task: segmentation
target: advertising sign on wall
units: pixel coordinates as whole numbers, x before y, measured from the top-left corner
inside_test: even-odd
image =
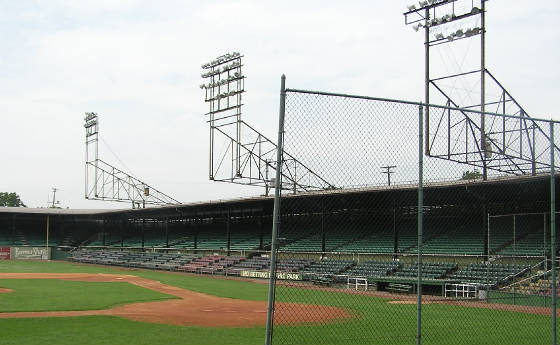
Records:
[[[50,251],[45,247],[11,247],[11,259],[22,260],[28,259],[35,260],[50,260]]]
[[[10,248],[8,247],[0,247],[0,260],[9,260],[10,258]]]
[[[245,270],[240,272],[240,276],[242,277],[255,278],[261,278],[266,279],[270,278],[270,272],[268,271],[251,271]],[[300,273],[284,272],[278,272],[276,273],[276,277],[277,279],[286,280],[302,280],[302,274]]]

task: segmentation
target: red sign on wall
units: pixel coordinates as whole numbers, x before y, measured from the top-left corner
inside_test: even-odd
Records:
[[[0,260],[9,260],[10,258],[10,248],[8,247],[0,247]]]

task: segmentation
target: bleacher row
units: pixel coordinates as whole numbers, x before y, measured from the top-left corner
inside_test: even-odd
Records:
[[[131,248],[166,248],[189,249],[195,249],[195,239],[194,235],[188,235],[177,233],[171,234],[166,238],[165,234],[147,232],[144,236],[143,242],[140,234],[123,238],[118,234],[104,233],[99,233],[95,235],[93,240],[82,244],[82,246],[93,247],[101,247],[116,248],[120,247]],[[196,248],[201,250],[208,249],[214,250],[227,248],[227,239],[224,233],[212,231],[198,233],[196,241]],[[230,250],[248,250],[258,248],[260,244],[259,237],[255,238],[254,232],[239,232],[237,233],[232,233],[230,237]],[[264,246],[270,242],[270,234],[268,237],[263,239]]]
[[[48,244],[52,246],[71,246],[117,248],[152,248],[157,249],[170,248],[195,250],[195,239],[193,235],[177,234],[170,234],[167,239],[160,234],[150,233],[144,235],[144,241],[140,235],[123,238],[118,234],[97,233],[84,242],[67,235],[62,238],[51,237]],[[453,229],[449,230],[427,229],[424,233],[423,253],[439,255],[483,255],[485,250],[483,236],[474,229]],[[394,235],[391,230],[376,232],[369,232],[362,230],[326,233],[325,246],[326,252],[366,253],[387,254],[394,253]],[[491,255],[540,256],[550,251],[550,243],[545,243],[545,238],[542,233],[533,232],[527,233],[519,233],[514,240],[508,231],[493,231],[490,243]],[[296,229],[299,230],[282,234],[280,250],[291,252],[322,252],[322,236],[312,229]],[[19,233],[13,234],[0,234],[0,246],[44,246],[46,242],[44,236]],[[196,249],[203,250],[227,250],[227,239],[224,233],[211,232],[198,234],[196,241]],[[229,249],[233,251],[258,250],[261,244],[258,236],[250,232],[231,233]],[[397,253],[412,254],[417,252],[415,231],[400,231]],[[262,241],[262,248],[267,248],[270,242],[270,234],[265,234]]]
[[[239,276],[242,271],[268,271],[270,264],[269,257],[255,256],[251,257],[214,255],[184,254],[149,252],[140,252],[97,250],[84,250],[75,250],[69,258],[72,262],[106,265],[207,274],[215,274]],[[303,280],[315,281],[319,278],[331,281],[343,281],[348,277],[361,277],[373,281],[379,278],[414,279],[418,273],[418,264],[406,265],[396,261],[368,261],[359,263],[353,260],[339,260],[327,259],[318,261],[307,259],[292,258],[280,260],[277,265],[277,271],[282,272],[302,273]],[[464,283],[486,284],[495,285],[511,281],[530,271],[530,265],[498,264],[468,264],[460,269],[456,263],[437,262],[422,264],[422,279],[444,279]]]
[[[46,242],[46,238],[44,235],[30,234],[26,234],[22,232],[10,233],[0,233],[0,247],[7,246],[45,246]],[[69,246],[75,244],[72,235],[66,235],[62,237],[51,237],[49,240],[49,246]]]
[[[475,281],[486,284],[493,285],[510,280],[515,276],[530,270],[531,266],[530,265],[508,264],[497,264],[485,265],[469,264],[462,269],[451,274],[450,278],[463,281]]]

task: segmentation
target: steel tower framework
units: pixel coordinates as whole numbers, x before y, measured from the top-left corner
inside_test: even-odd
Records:
[[[210,135],[209,140],[209,180],[264,187],[266,196],[274,185],[274,179],[276,167],[276,155],[277,145],[246,122],[242,120],[242,96],[245,91],[245,77],[242,71],[242,56],[238,51],[220,56],[208,63],[202,65],[204,72],[201,76],[206,82],[199,87],[205,91],[205,100],[209,105],[208,119]],[[282,189],[294,192],[329,189],[334,187],[289,153],[283,151]]]
[[[85,182],[85,198],[92,200],[117,201],[120,202],[131,202],[133,207],[144,207],[147,205],[159,205],[180,204],[180,202],[133,176],[100,159],[98,150],[99,136],[99,119],[97,114],[89,111],[85,115],[86,143]]]
[[[425,51],[425,103],[430,104],[436,98],[443,101],[446,106],[480,111],[480,114],[426,108],[425,114],[425,155],[467,164],[481,168],[483,179],[487,179],[489,171],[500,173],[519,175],[534,175],[540,172],[548,172],[550,165],[547,157],[549,138],[548,129],[539,127],[516,100],[489,71],[486,67],[486,0],[424,0],[408,7],[408,11],[404,13],[405,24],[411,25],[416,32],[423,28]],[[480,49],[478,69],[433,76],[430,51],[438,45],[454,45],[461,41],[479,39]],[[453,93],[448,83],[454,84],[470,80],[480,84],[479,101],[465,104],[464,97]],[[490,112],[519,116],[521,118],[511,118],[485,115]],[[465,26],[453,31],[445,30],[456,24]],[[476,25],[466,26],[475,19]],[[472,89],[463,92],[472,94]]]

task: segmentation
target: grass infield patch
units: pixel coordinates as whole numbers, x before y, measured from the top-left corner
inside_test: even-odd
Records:
[[[107,309],[122,304],[151,301],[164,300],[176,297],[130,284],[126,282],[89,282],[69,281],[53,279],[0,279],[0,287],[12,289],[13,292],[0,294],[0,312],[47,311],[66,311]]]

